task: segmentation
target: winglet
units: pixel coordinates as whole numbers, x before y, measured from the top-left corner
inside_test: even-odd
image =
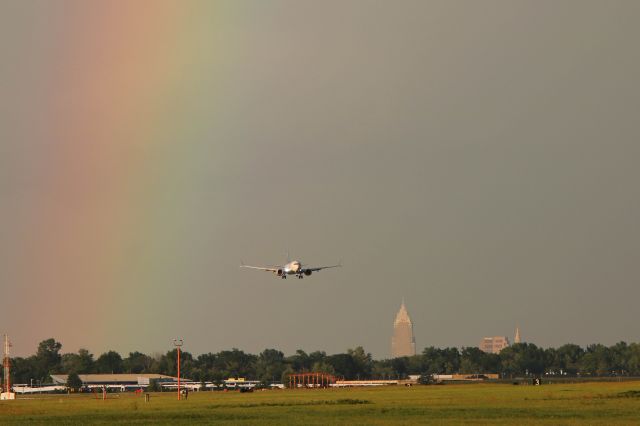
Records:
[[[244,265],[244,263],[242,259],[240,259],[240,267],[243,267]]]

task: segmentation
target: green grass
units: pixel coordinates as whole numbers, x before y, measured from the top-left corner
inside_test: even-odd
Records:
[[[618,383],[590,383],[545,385],[537,387],[494,384],[457,385],[314,390],[285,390],[257,391],[253,393],[224,392],[205,392],[191,393],[188,400],[177,401],[175,394],[152,394],[150,403],[146,403],[143,396],[137,396],[131,393],[110,394],[107,401],[97,400],[90,394],[23,397],[15,401],[0,402],[0,424],[32,423],[37,424],[167,424],[183,423],[196,424],[331,424],[516,424],[583,425],[640,424],[640,382],[623,382]]]

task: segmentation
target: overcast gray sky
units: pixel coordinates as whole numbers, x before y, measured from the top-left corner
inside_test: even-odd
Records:
[[[185,339],[185,349],[197,353],[233,348],[256,352],[271,346],[290,354],[298,348],[336,353],[361,344],[377,358],[389,356],[393,319],[403,296],[413,321],[418,350],[426,346],[475,346],[484,335],[508,335],[520,324],[523,340],[544,346],[639,341],[637,321],[639,243],[640,119],[640,3],[635,1],[317,1],[120,3],[117,11],[107,2],[4,2],[0,3],[0,289],[3,308],[1,331],[10,333],[17,353],[31,354],[40,340],[55,336],[66,350],[166,351],[175,335]],[[264,272],[237,269],[240,259],[253,264],[284,262],[287,251],[307,265],[324,265],[343,260],[344,268],[284,281]]]

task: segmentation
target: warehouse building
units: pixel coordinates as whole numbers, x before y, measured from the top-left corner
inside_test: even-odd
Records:
[[[91,388],[96,387],[119,388],[123,390],[134,388],[146,387],[150,384],[150,380],[156,380],[162,384],[171,384],[178,381],[176,377],[159,374],[79,374],[79,377],[85,387]],[[68,375],[64,374],[56,374],[51,376],[54,384],[64,386],[67,382]],[[185,381],[190,381],[187,379],[181,379]]]

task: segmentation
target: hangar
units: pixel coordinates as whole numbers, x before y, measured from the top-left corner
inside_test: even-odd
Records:
[[[145,387],[149,385],[151,380],[156,380],[162,384],[167,384],[177,382],[177,377],[175,377],[159,374],[144,374],[78,374],[79,377],[85,387],[100,387],[105,386],[109,388],[122,388],[123,390],[127,388],[134,388]],[[51,377],[55,385],[66,385],[68,376],[67,374],[53,374]],[[180,380],[188,381],[188,379],[182,379]]]

